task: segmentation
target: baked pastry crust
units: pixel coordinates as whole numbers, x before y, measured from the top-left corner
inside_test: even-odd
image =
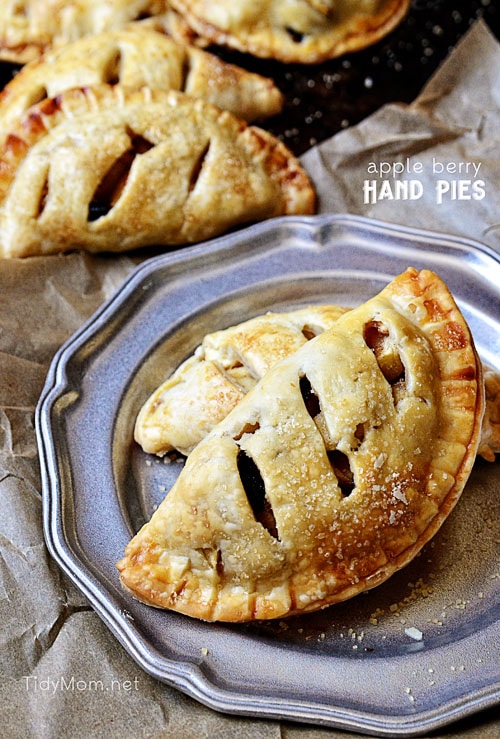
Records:
[[[364,48],[378,41],[398,25],[409,10],[411,0],[297,0],[291,3],[284,0],[220,0],[216,3],[206,0],[171,0],[171,4],[185,19],[188,25],[201,37],[215,44],[224,45],[264,58],[274,58],[285,62],[316,63]]]
[[[314,611],[378,585],[413,559],[439,528],[457,502],[470,473],[478,447],[484,404],[482,370],[468,327],[445,284],[434,273],[409,269],[389,284],[379,295],[340,317],[335,325],[271,368],[237,406],[192,452],[172,489],[144,527],[133,537],[118,565],[122,584],[139,600],[205,620],[236,621],[277,618]]]
[[[247,121],[265,118],[279,113],[283,104],[283,96],[270,79],[224,62],[214,55],[200,49],[174,41],[166,35],[136,22],[123,29],[93,34],[54,50],[50,50],[40,59],[24,66],[0,94],[0,130],[5,131],[31,106],[71,88],[105,84],[119,84],[132,88],[149,87],[153,89],[176,90],[205,99]]]
[[[168,4],[166,0],[81,0],[3,0],[0,4],[0,60],[24,64],[40,57],[48,48],[69,43],[85,36],[108,30],[118,29],[138,19],[157,16],[168,11]]]
[[[294,352],[310,339],[329,328],[348,309],[336,306],[320,305],[282,313],[269,312],[228,328],[206,335],[201,344],[149,397],[139,412],[135,426],[135,439],[145,452],[160,455],[175,450],[187,455],[230,411],[276,362]]]
[[[0,144],[0,256],[9,257],[49,254],[79,248],[91,251],[120,252],[150,245],[181,245],[205,240],[238,226],[280,215],[314,213],[315,195],[310,179],[290,151],[270,133],[248,124],[211,104],[179,92],[167,92],[143,88],[135,92],[116,84],[69,90],[32,107]]]

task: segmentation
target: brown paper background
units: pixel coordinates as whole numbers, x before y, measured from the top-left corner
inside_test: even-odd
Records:
[[[177,739],[238,736],[242,739],[330,739],[357,734],[274,721],[222,716],[143,673],[50,558],[44,544],[42,529],[41,487],[34,426],[34,411],[52,357],[61,344],[117,289],[139,260],[135,257],[101,257],[73,254],[61,256],[0,261],[0,668],[0,737],[48,739],[72,737],[171,737]],[[412,105],[388,105],[358,125],[307,152],[302,159],[318,188],[321,212],[359,213],[407,225],[421,226],[482,239],[500,251],[497,178],[499,158],[500,104],[500,47],[482,23],[476,25]],[[426,161],[434,155],[453,161],[480,160],[488,191],[484,202],[438,209],[430,198],[417,204],[383,202],[369,208],[363,207],[361,189],[369,161],[392,161],[404,155]],[[496,711],[490,710],[434,734],[434,736],[492,739],[500,734]],[[49,680],[69,685],[72,679],[87,685],[100,679],[107,690],[46,689]]]
[[[424,228],[479,240],[500,252],[500,209],[498,201],[498,178],[500,159],[500,46],[483,21],[477,23],[458,45],[446,62],[438,70],[412,104],[388,104],[356,126],[342,132],[304,154],[301,161],[312,176],[319,198],[320,211],[357,214],[410,226]],[[412,169],[396,179],[420,181],[424,189],[423,198],[413,201],[381,200],[372,205],[363,203],[363,182],[378,177],[369,173],[369,164],[401,162],[405,165],[407,158]],[[436,181],[441,176],[432,172],[434,157],[438,162],[457,166],[469,162],[481,163],[478,178],[484,181],[486,196],[481,200],[449,200],[441,205],[436,202]],[[470,180],[470,176],[448,174],[444,178]],[[422,163],[424,173],[414,174],[415,163]],[[388,176],[391,185],[395,181]]]

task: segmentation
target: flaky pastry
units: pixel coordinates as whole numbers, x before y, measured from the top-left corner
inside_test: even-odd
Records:
[[[90,35],[57,49],[47,51],[41,59],[26,65],[6,86],[0,94],[0,130],[4,131],[31,106],[71,88],[110,83],[136,88],[147,86],[153,89],[177,90],[205,99],[247,121],[269,117],[278,113],[283,105],[283,96],[270,79],[224,62],[214,55],[189,45],[177,42],[166,35],[136,22],[123,29]]]
[[[102,0],[3,0],[0,4],[0,60],[24,64],[40,57],[48,48],[69,43],[82,37],[107,30],[117,29],[137,20],[157,16],[168,11],[169,6],[166,0]]]
[[[187,23],[200,37],[216,44],[228,46],[260,57],[277,59],[285,62],[316,63],[364,48],[378,41],[398,25],[409,10],[411,0],[296,0],[292,2],[285,0],[220,0],[171,0],[171,5],[183,16]]]
[[[205,240],[235,227],[279,215],[312,213],[315,208],[315,194],[308,176],[286,146],[268,132],[250,125],[205,101],[180,93],[143,88],[134,92],[120,85],[70,89],[31,108],[0,144],[0,257],[13,257],[48,254],[79,248],[91,251],[119,252],[149,245],[181,245]]]
[[[342,315],[333,326],[272,367],[261,380],[191,453],[175,484],[146,525],[133,537],[118,565],[121,582],[138,600],[205,620],[236,621],[277,618],[314,611],[372,588],[409,563],[432,537],[454,507],[468,479],[477,452],[484,408],[482,369],[467,325],[445,284],[433,272],[409,269],[363,305]]]
[[[174,449],[187,455],[230,411],[276,362],[294,352],[308,340],[330,327],[346,309],[337,306],[321,305],[280,313],[268,313],[205,336],[193,354],[178,367],[149,397],[139,412],[135,426],[135,439],[147,453],[162,455]]]

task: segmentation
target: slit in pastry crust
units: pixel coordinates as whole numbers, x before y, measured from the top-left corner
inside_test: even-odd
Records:
[[[135,134],[132,130],[127,129],[126,132],[130,140],[130,147],[113,161],[108,170],[99,182],[89,205],[89,211],[88,220],[95,220],[106,215],[117,203],[125,187],[136,157],[141,156],[153,148],[154,144],[139,134]]]
[[[106,84],[138,89],[145,87],[166,91],[177,90],[212,103],[247,121],[262,120],[280,112],[283,105],[283,96],[271,79],[225,62],[209,52],[176,41],[160,31],[135,23],[122,29],[97,33],[48,51],[40,58],[24,66],[0,92],[0,131],[7,131],[32,106],[72,88]]]

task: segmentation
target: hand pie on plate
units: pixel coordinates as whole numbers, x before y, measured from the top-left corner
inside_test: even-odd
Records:
[[[214,3],[207,0],[171,0],[171,4],[185,19],[188,25],[202,38],[216,44],[229,46],[259,57],[274,58],[285,62],[316,63],[364,48],[378,41],[398,25],[409,10],[411,0],[293,0],[263,0],[257,3],[252,0],[220,0]]]
[[[196,97],[200,97],[248,121],[275,115],[282,109],[283,96],[271,80],[224,62],[214,55],[191,46],[176,42],[163,33],[151,30],[138,22],[123,29],[88,36],[46,53],[42,58],[27,65],[9,82],[0,94],[0,130],[6,131],[12,123],[30,107],[48,97],[53,97],[67,89],[107,83],[136,88],[147,86],[153,89],[179,90]]]
[[[469,476],[478,448],[484,405],[482,370],[468,327],[445,284],[432,272],[409,269],[363,305],[342,315],[333,326],[272,367],[236,407],[192,452],[177,480],[148,523],[132,538],[118,567],[123,585],[144,602],[206,620],[235,621],[277,618],[314,611],[378,585],[411,561],[439,528],[456,503]]]
[[[68,90],[31,108],[0,144],[0,257],[16,257],[51,254],[79,248],[94,252],[120,252],[149,245],[166,246],[194,243],[219,235],[235,227],[279,215],[313,213],[316,199],[310,180],[292,153],[270,133],[250,125],[209,103],[178,92],[167,92],[143,88],[134,92],[117,84]]]
[[[135,426],[135,439],[146,452],[161,455],[173,450],[188,454],[215,425],[220,422],[269,369],[276,362],[294,352],[309,339],[329,328],[347,309],[336,306],[323,305],[310,307],[286,313],[267,313],[234,326],[206,335],[194,354],[181,364],[150,396],[139,412]]]

